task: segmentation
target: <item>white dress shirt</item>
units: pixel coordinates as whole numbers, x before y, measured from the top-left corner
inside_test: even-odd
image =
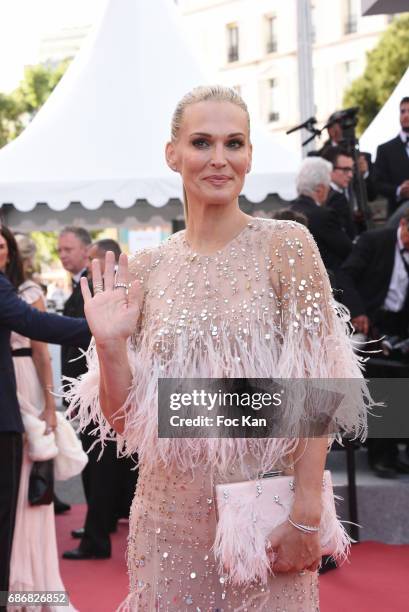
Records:
[[[345,195],[345,191],[335,183],[332,180],[330,183],[330,187],[335,191],[339,193],[341,193]]]
[[[397,233],[397,240],[395,248],[395,253],[393,270],[387,295],[383,306],[386,311],[399,312],[403,308],[408,288],[409,280],[407,271],[402,260],[402,255],[409,266],[409,252],[405,252],[401,255],[400,250],[404,248],[401,239],[401,229],[399,226]]]
[[[407,133],[402,130],[399,134],[399,136],[405,146],[407,155],[409,158],[409,133]],[[400,186],[398,186],[396,192],[396,199],[398,200],[402,199],[400,197],[400,190],[401,192]]]
[[[409,133],[407,133],[402,130],[399,134],[400,137],[403,143],[405,144],[406,148],[406,152],[409,158],[409,143],[408,141],[409,137]]]
[[[78,285],[82,276],[87,269],[88,268],[83,268],[81,271],[71,277],[73,284]]]

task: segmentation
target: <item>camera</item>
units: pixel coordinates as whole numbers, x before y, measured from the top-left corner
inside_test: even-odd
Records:
[[[328,122],[325,127],[330,127],[335,123],[339,123],[344,131],[347,131],[355,128],[358,122],[358,115],[360,108],[358,107],[351,107],[349,108],[334,112],[330,117]]]

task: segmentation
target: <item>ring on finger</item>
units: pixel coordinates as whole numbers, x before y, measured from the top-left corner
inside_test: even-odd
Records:
[[[116,282],[113,289],[122,288],[126,289],[127,292],[129,288],[129,285],[126,283],[120,282]]]
[[[98,282],[93,284],[94,292],[95,293],[102,293],[103,291],[103,284],[102,282]]]

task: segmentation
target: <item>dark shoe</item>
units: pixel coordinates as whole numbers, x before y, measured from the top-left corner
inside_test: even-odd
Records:
[[[111,557],[111,553],[99,553],[89,550],[86,551],[82,550],[79,547],[72,550],[65,551],[62,556],[64,559],[75,560],[99,559],[107,559]]]
[[[318,571],[320,576],[321,575],[331,570],[337,569],[337,565],[334,559],[330,556],[326,555],[322,557],[322,562],[321,566]]]
[[[375,475],[381,478],[388,479],[393,479],[397,477],[397,472],[394,467],[385,464],[380,462],[376,462],[371,467]]]
[[[54,494],[54,511],[56,515],[62,514],[70,510],[71,506],[70,505],[63,502]]]
[[[71,536],[76,539],[82,539],[85,533],[85,529],[84,528],[80,528],[71,531]],[[110,528],[109,533],[116,533],[117,529],[117,526],[115,525]]]
[[[394,463],[394,468],[398,474],[409,474],[409,463],[400,459],[397,459]]]

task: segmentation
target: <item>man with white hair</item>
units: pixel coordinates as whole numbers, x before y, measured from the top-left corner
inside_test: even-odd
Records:
[[[352,248],[352,242],[341,227],[341,223],[336,211],[325,207],[330,187],[332,166],[328,161],[317,157],[308,157],[302,163],[296,181],[298,197],[292,204],[292,210],[302,213],[308,218],[308,227],[316,242],[325,266],[329,270],[335,272],[340,266],[349,254]]]

